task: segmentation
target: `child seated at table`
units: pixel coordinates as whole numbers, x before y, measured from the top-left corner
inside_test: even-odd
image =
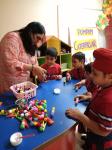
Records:
[[[78,97],[80,101],[83,100],[91,100],[92,99],[92,95],[93,97],[97,92],[99,89],[98,85],[95,85],[92,80],[91,77],[92,67],[92,63],[88,63],[88,64],[84,66],[85,70],[85,75],[86,79],[84,79],[79,82],[75,84],[75,88],[79,88],[77,89],[82,88],[80,87],[85,85],[87,89],[87,92],[81,95],[76,96],[74,100]]]
[[[71,71],[67,72],[67,76],[69,72],[69,74],[70,74],[72,78],[79,80],[81,80],[85,78],[85,71],[84,67],[85,61],[85,54],[81,52],[76,52],[78,53],[73,54],[72,58],[72,62],[73,68]]]
[[[84,114],[79,111],[81,110],[75,109],[71,109],[66,110],[66,115],[71,118],[73,119],[77,119],[79,122],[79,126],[83,125],[87,136],[85,140],[85,144],[83,145],[83,149],[86,150],[111,150],[112,148],[112,50],[111,50],[104,48],[99,48],[94,51],[93,54],[95,58],[95,60],[93,63],[92,68],[92,72],[91,77],[94,83],[95,84],[99,85],[101,88],[89,104]],[[81,132],[81,130],[78,131]]]
[[[47,48],[47,50],[45,60],[45,64],[42,64],[41,67],[45,69],[46,71],[47,69],[47,76],[45,80],[46,80],[61,79],[62,77],[61,68],[59,64],[57,62],[56,64],[57,54],[57,50],[53,47],[49,47],[51,48]]]

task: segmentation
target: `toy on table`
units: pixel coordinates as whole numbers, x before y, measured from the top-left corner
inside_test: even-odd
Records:
[[[78,90],[82,87],[80,85],[76,85],[72,88],[76,91],[74,92],[78,92]]]
[[[67,82],[68,83],[71,79],[71,76],[69,72],[67,72],[65,77],[63,77],[63,83],[65,86]]]
[[[59,88],[55,88],[54,90],[54,94],[60,94],[61,90]]]
[[[48,125],[50,125],[54,124],[54,122],[51,118],[47,117],[47,121]]]
[[[22,138],[22,133],[21,132],[17,132],[13,134],[12,134],[10,138],[10,142],[12,146],[17,146],[22,143],[23,138],[22,140],[21,136]]]
[[[78,92],[79,88],[78,86],[75,86],[74,90],[75,88],[75,92]]]
[[[55,113],[55,107],[52,107],[51,114],[50,112],[50,117],[53,118]]]
[[[15,102],[16,106],[17,104],[19,108],[24,108],[27,104],[28,101],[27,100],[23,98],[24,99],[17,99]]]
[[[12,109],[6,110],[0,110],[0,115],[4,115],[10,118],[15,118],[19,120],[20,122],[20,129],[25,129],[30,127],[28,126],[34,126],[40,131],[44,131],[46,127],[47,123],[49,125],[51,125],[55,122],[50,118],[48,117],[47,106],[47,101],[45,100],[32,100],[26,103],[26,99],[24,102],[24,99],[20,99],[16,101],[16,104],[18,107]],[[21,104],[22,101],[22,106]]]
[[[27,86],[23,85],[25,86],[15,86],[15,89],[17,93],[24,93],[26,91],[32,90],[32,87],[31,86]]]
[[[75,92],[79,92],[78,91],[85,83],[85,79],[79,82],[74,85],[73,89],[75,89]]]
[[[76,97],[75,100],[75,106],[77,106],[79,102],[79,97]]]
[[[31,134],[26,135],[19,137],[23,139],[25,138],[29,138],[35,136],[35,134],[33,133]]]
[[[6,115],[7,113],[7,111],[3,109],[1,110],[0,111],[0,115]]]
[[[17,132],[13,134],[10,136],[10,142],[12,146],[17,146],[22,143],[22,140],[26,138],[29,138],[35,136],[34,132],[33,134],[30,134],[23,136],[21,132]]]
[[[66,85],[66,78],[64,78],[63,84]]]
[[[28,123],[26,119],[23,119],[20,126],[20,129],[29,128],[29,127]]]
[[[46,127],[47,122],[44,122],[44,120],[39,128],[39,131],[44,131]]]
[[[69,82],[71,80],[71,76],[69,72],[67,72],[66,75],[66,82]]]

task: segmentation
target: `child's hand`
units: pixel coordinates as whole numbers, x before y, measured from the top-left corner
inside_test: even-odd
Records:
[[[47,71],[39,66],[38,65],[34,65],[32,72],[32,73],[35,77],[37,75],[39,81],[43,81],[46,77],[46,75]]]
[[[86,79],[82,80],[74,85],[75,89],[77,86],[78,89],[82,87],[80,86],[83,86],[85,84],[85,80]]]
[[[62,79],[62,75],[57,75],[57,80],[61,80]]]
[[[78,119],[78,121],[82,113],[77,109],[74,109],[70,108],[68,109],[67,109],[65,113],[67,117],[71,118],[72,119]]]
[[[55,80],[61,80],[62,79],[62,75],[52,75],[51,74],[50,79]]]
[[[87,92],[87,93],[80,95],[76,96],[74,99],[75,102],[77,97],[78,99],[79,97],[79,101],[88,100],[89,100],[93,97],[92,96],[91,92]]]
[[[79,82],[74,85],[74,87],[79,89],[79,87],[80,89],[82,85],[81,81]]]

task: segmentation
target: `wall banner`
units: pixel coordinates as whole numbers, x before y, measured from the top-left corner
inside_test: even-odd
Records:
[[[95,28],[78,28],[80,29],[76,29],[75,35],[75,39],[76,39],[74,42],[74,46],[75,52],[78,51],[87,51],[96,49],[98,47],[97,40],[98,36],[97,29]]]

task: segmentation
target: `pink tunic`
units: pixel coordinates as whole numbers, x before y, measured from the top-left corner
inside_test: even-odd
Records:
[[[0,42],[0,93],[2,93],[6,91],[9,91],[9,87],[14,84],[20,83],[25,81],[30,80],[30,72],[28,71],[24,71],[24,64],[36,64],[37,62],[37,57],[35,56],[32,57],[32,56],[26,53],[22,42],[20,37],[18,33],[16,32],[9,32],[11,33],[7,33]]]

